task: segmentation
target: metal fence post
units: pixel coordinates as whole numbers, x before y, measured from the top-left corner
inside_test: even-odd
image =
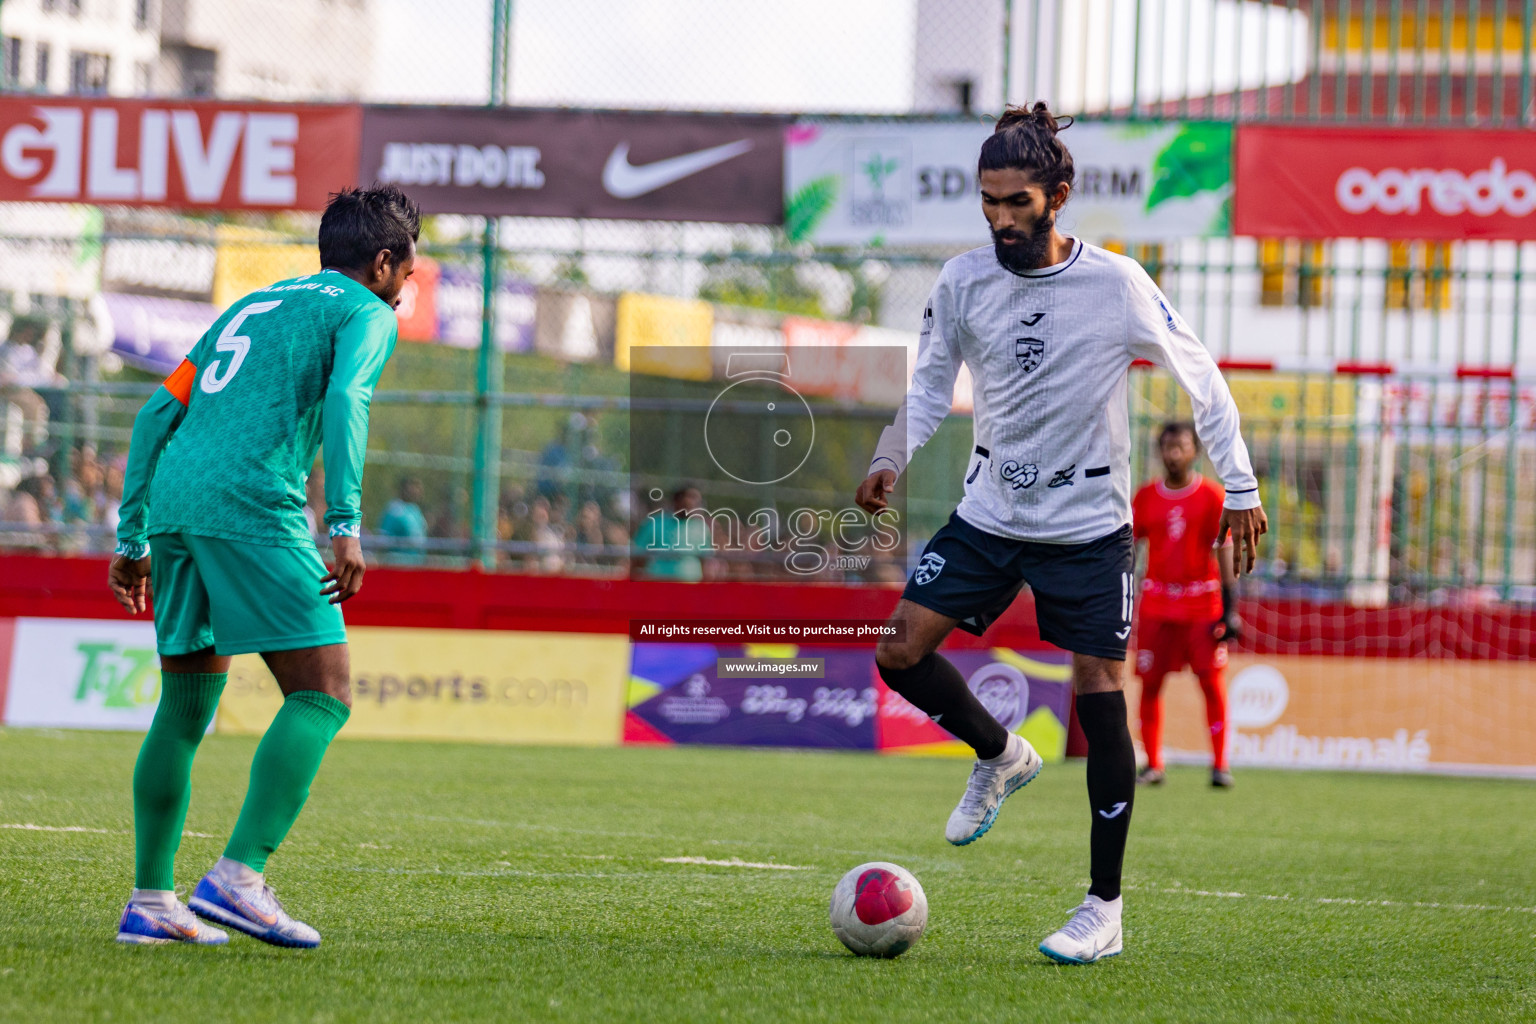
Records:
[[[477,429],[473,475],[473,540],[479,562],[487,569],[495,568],[499,504],[502,437],[503,358],[496,332],[496,293],[499,282],[499,246],[497,217],[487,216],[482,236],[482,319],[476,383]],[[489,106],[505,104],[507,91],[512,0],[493,0]]]

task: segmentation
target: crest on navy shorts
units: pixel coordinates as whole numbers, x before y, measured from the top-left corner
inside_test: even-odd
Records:
[[[1039,366],[1043,360],[1045,342],[1040,339],[1027,337],[1016,339],[1016,359],[1025,373],[1031,372]]]
[[[945,564],[945,559],[940,555],[930,552],[923,556],[914,572],[914,582],[919,585],[927,584],[939,576]]]

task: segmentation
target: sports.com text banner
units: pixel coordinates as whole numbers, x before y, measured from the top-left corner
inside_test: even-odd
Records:
[[[0,98],[0,201],[42,201],[235,210],[322,210],[330,193],[355,182],[361,109],[355,106],[32,97]]]
[[[1234,233],[1262,237],[1410,239],[1414,240],[1533,239],[1536,233],[1536,137],[1527,131],[1340,128],[1243,125],[1237,131]]]

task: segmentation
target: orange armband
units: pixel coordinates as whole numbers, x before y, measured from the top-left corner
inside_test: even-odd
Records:
[[[192,385],[197,373],[197,367],[185,358],[175,371],[164,380],[163,385],[183,406],[188,406]]]

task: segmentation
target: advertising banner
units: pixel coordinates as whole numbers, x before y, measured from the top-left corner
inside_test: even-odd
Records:
[[[616,310],[615,367],[636,373],[696,380],[710,380],[712,373],[711,345],[713,333],[713,308],[708,302],[636,293],[625,293],[618,298]]]
[[[359,107],[304,104],[272,104],[68,97],[0,97],[0,201],[69,202],[231,210],[322,210],[329,193],[356,182],[360,111]]]
[[[585,745],[617,744],[623,716],[629,641],[621,635],[356,627],[349,630],[353,696],[353,712],[341,736],[357,738],[398,738]],[[275,681],[258,655],[236,657],[215,723],[220,733],[263,733],[282,702]]]
[[[971,753],[920,711],[883,685],[869,648],[663,643],[634,643],[624,742],[659,744],[708,744],[856,749],[956,755]],[[1064,758],[1069,694],[1067,656],[1057,651],[1022,653],[1003,649],[947,652],[979,697],[1007,726],[1030,739],[1048,761]],[[772,665],[816,663],[814,677],[772,672]],[[738,675],[727,662],[747,662],[751,675]]]
[[[441,264],[433,301],[437,323],[437,339],[451,346],[462,348],[478,348],[481,339],[484,285],[480,268],[455,264]],[[536,288],[530,283],[504,273],[499,280],[495,297],[495,338],[503,352],[527,352],[533,349],[537,307]]]
[[[125,294],[103,293],[95,307],[102,330],[111,340],[111,349],[130,365],[156,374],[170,374],[219,315],[219,307],[203,302]]]
[[[993,122],[920,122],[871,119],[867,121],[800,121],[790,129],[785,148],[785,226],[791,238],[831,245],[985,245],[990,237],[980,202],[977,161],[982,143],[993,131]],[[1074,123],[1061,137],[1073,155],[1077,178],[1073,194],[1059,216],[1064,231],[1089,240],[1158,240],[1226,235],[1232,186],[1230,125],[1202,122],[1118,124]]]
[[[153,623],[101,620],[22,618],[15,619],[4,707],[4,724],[14,726],[147,730],[159,699],[160,679]]]
[[[1229,753],[1234,766],[1456,772],[1536,775],[1536,679],[1524,662],[1417,659],[1232,655],[1228,670]],[[1209,742],[1203,705],[1192,676],[1185,686],[1177,675],[1165,687],[1164,744],[1181,759],[1209,763]],[[1127,699],[1134,708],[1140,683],[1132,681]]]
[[[397,183],[407,189],[426,213],[448,213],[778,224],[782,213],[784,117],[652,112],[547,110],[404,106],[364,108],[358,179]]]
[[[1431,240],[1536,239],[1536,137],[1529,132],[1394,128],[1386,129],[1244,125],[1237,129],[1234,232],[1243,236],[1314,238],[1338,237]]]
[[[973,651],[945,651],[945,655],[967,679],[968,686],[981,702],[1006,728],[1025,737],[1048,763],[1064,760],[1071,703],[1070,654],[1054,649],[1033,650],[1026,653],[1004,648]],[[877,722],[877,748],[888,753],[908,753],[974,757],[973,751],[880,681],[880,712]]]

